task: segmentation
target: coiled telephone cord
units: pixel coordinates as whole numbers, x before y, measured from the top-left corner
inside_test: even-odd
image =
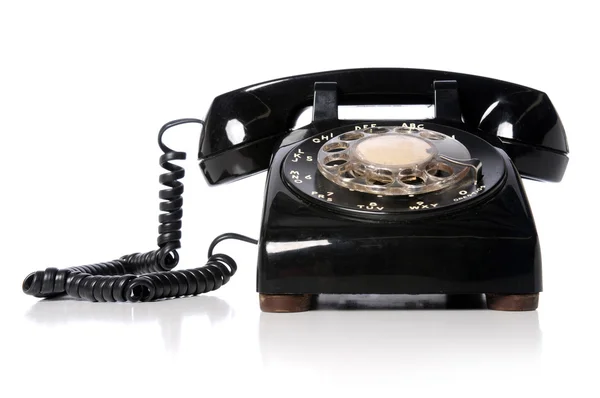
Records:
[[[112,261],[62,269],[50,268],[32,273],[25,278],[22,286],[24,293],[38,297],[52,297],[65,294],[75,298],[101,302],[132,302],[147,301],[206,293],[217,289],[228,282],[237,270],[237,264],[232,258],[224,254],[213,254],[214,247],[223,240],[232,239],[257,244],[257,240],[234,233],[226,233],[215,238],[209,247],[207,264],[199,268],[171,271],[179,263],[179,256],[177,251],[180,247],[182,210],[184,185],[178,180],[184,178],[185,170],[171,161],[186,159],[186,153],[172,150],[163,143],[163,134],[172,127],[189,123],[205,124],[201,119],[178,119],[165,124],[160,130],[158,137],[158,143],[163,153],[159,158],[160,165],[168,171],[160,175],[159,182],[168,188],[159,191],[160,204],[158,249],[144,253],[129,254]]]

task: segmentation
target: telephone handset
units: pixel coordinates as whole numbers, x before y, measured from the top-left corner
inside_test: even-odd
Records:
[[[295,118],[301,110],[317,101],[313,124],[325,121],[341,124],[351,124],[337,120],[337,107],[327,107],[327,101],[337,101],[341,104],[353,105],[406,104],[435,104],[437,120],[465,126],[479,134],[500,136],[497,143],[511,158],[523,176],[544,181],[560,181],[566,168],[568,148],[565,132],[557,112],[545,93],[523,86],[493,79],[449,72],[416,69],[374,68],[323,72],[279,79],[257,84],[223,94],[215,98],[206,117],[199,149],[200,164],[208,182],[214,184],[235,180],[267,168],[275,144],[289,134]],[[314,85],[321,82],[330,82],[330,86],[322,85],[316,91]],[[232,133],[237,126],[242,127],[241,134]]]
[[[62,269],[50,268],[30,274],[23,283],[23,292],[40,298],[64,294],[92,301],[145,301],[205,293],[226,284],[238,268],[234,260],[225,254],[212,254],[217,243],[228,238],[259,244],[257,288],[263,312],[292,312],[312,309],[318,294],[486,294],[488,308],[500,310],[532,310],[538,307],[538,293],[542,290],[540,249],[536,229],[519,175],[543,181],[560,181],[568,164],[568,146],[561,120],[544,92],[498,80],[450,72],[390,68],[331,71],[272,80],[216,96],[204,121],[186,118],[168,123],[159,131],[160,165],[168,171],[159,179],[167,188],[161,191],[158,250],[124,256],[111,262]],[[183,169],[171,162],[185,158],[185,153],[171,150],[161,140],[168,128],[185,123],[203,123],[199,152],[200,167],[210,185],[232,181],[269,168],[260,237],[258,241],[240,234],[222,234],[211,243],[206,266],[172,272],[179,259]],[[423,120],[338,120],[339,105],[434,104],[435,118]],[[299,111],[313,104],[313,121],[306,126],[291,130]]]

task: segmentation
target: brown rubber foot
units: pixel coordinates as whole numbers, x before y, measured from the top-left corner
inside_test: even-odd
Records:
[[[307,311],[312,309],[315,295],[311,294],[269,294],[259,293],[260,308],[264,312],[280,313],[299,312]]]
[[[515,295],[495,294],[486,294],[487,305],[488,309],[503,311],[532,311],[538,309],[539,293],[533,294],[519,294]]]

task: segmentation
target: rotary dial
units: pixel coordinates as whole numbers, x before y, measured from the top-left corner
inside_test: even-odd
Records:
[[[288,149],[282,164],[282,177],[289,187],[311,202],[324,205],[330,210],[377,218],[400,214],[427,212],[476,202],[497,188],[504,177],[504,161],[500,152],[493,146],[473,133],[436,123],[416,121],[418,122],[348,125],[316,133]]]
[[[412,195],[433,192],[470,180],[474,185],[481,176],[481,162],[477,159],[473,159],[465,146],[451,137],[442,133],[426,129],[415,129],[393,126],[365,128],[341,134],[329,140],[320,147],[318,154],[318,170],[329,180],[340,186],[357,191],[381,195]]]

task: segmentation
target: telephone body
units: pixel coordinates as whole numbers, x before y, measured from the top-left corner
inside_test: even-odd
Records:
[[[488,308],[500,310],[535,310],[542,287],[541,254],[536,228],[520,177],[559,183],[568,163],[568,145],[562,123],[547,94],[524,86],[488,78],[449,72],[415,69],[379,68],[331,71],[277,79],[228,92],[215,98],[204,120],[198,155],[200,167],[209,185],[232,182],[268,168],[262,223],[258,246],[257,290],[263,312],[292,312],[312,309],[318,294],[486,294]],[[152,271],[164,276],[141,276],[125,282],[103,282],[92,275],[107,274],[90,268],[76,272],[92,274],[70,290],[81,297],[101,301],[121,301],[131,295],[135,301],[200,293],[220,287],[236,271],[225,273],[231,257],[211,254],[218,237],[209,249],[210,272],[195,272],[204,276],[170,270],[177,261],[173,246],[159,254],[147,254],[145,261],[166,265],[134,269],[134,274]],[[423,120],[339,120],[338,105],[380,105],[433,104],[435,118]],[[45,275],[39,272],[24,282],[24,291],[39,296]],[[173,207],[167,205],[161,231],[166,235],[177,231]],[[299,128],[291,128],[301,110],[313,105],[312,123]],[[182,158],[170,155],[161,142],[166,158],[160,161],[172,174],[180,171],[163,163]],[[122,257],[123,269],[144,261],[137,257]],[[162,181],[177,190],[176,177]],[[75,283],[62,282],[67,293]],[[66,272],[61,279],[78,278]],[[114,292],[119,283],[126,293]]]
[[[533,309],[542,286],[540,247],[533,218],[520,177],[560,182],[568,162],[566,136],[559,117],[546,94],[523,86],[486,78],[455,73],[409,69],[359,69],[311,74],[275,80],[223,94],[215,99],[207,115],[199,150],[200,166],[210,184],[232,181],[268,168],[258,260],[258,289],[264,307],[282,311],[309,307],[312,295],[323,293],[370,294],[483,293],[488,294],[488,303],[497,307]],[[388,173],[377,176],[374,170],[373,187],[381,190],[350,190],[343,175],[332,182],[319,169],[319,152],[324,145],[340,137],[376,140],[398,133],[417,137],[411,144],[428,137],[459,141],[480,161],[480,176],[472,183],[451,185],[438,191],[410,194],[410,189],[397,195],[384,193],[387,187],[397,182]],[[337,114],[338,104],[435,104],[435,118],[427,120],[379,121],[339,120]],[[313,123],[292,131],[290,127],[300,110],[313,104]],[[227,126],[233,120],[244,126],[245,135],[239,143],[228,140]],[[342,148],[353,141],[338,140],[332,146]]]

